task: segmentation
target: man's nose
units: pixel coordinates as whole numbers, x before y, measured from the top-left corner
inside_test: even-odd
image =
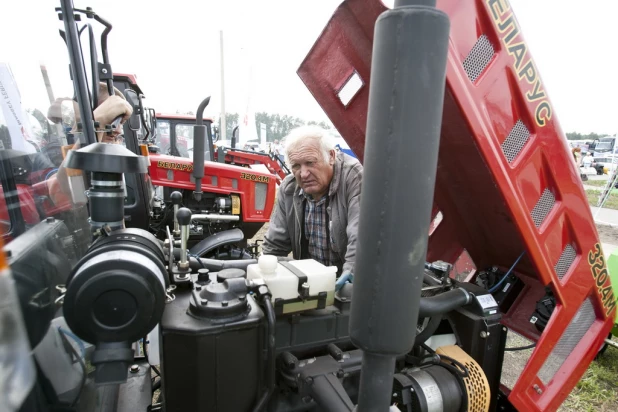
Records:
[[[302,165],[300,171],[300,175],[301,179],[305,179],[309,177],[310,173],[309,169],[306,166]]]

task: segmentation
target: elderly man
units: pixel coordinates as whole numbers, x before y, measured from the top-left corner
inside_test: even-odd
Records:
[[[264,254],[286,256],[292,251],[294,259],[303,259],[312,258],[328,266],[337,266],[339,275],[346,278],[354,272],[362,176],[363,168],[358,160],[343,153],[336,153],[333,137],[325,130],[316,126],[304,126],[293,130],[285,139],[286,158],[294,174],[285,178],[280,187],[275,208],[262,248]]]

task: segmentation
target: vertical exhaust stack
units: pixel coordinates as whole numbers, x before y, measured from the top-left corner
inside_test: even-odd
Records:
[[[204,176],[204,160],[205,162],[204,154],[206,142],[206,128],[203,124],[203,113],[210,101],[210,96],[201,102],[197,109],[196,118],[196,125],[194,126],[193,167],[193,176],[195,180],[195,185],[194,197],[197,202],[201,201],[202,195],[201,183]]]
[[[383,13],[376,22],[374,39],[368,110],[363,186],[354,291],[351,310],[350,333],[352,341],[364,351],[357,412],[388,411],[391,397],[396,356],[406,353],[412,348],[415,338],[436,172],[443,104],[450,23],[446,14],[435,8],[435,0],[395,1],[395,8]]]

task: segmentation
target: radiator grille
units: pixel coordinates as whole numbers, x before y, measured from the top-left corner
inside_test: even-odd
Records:
[[[549,189],[545,189],[542,194],[532,211],[531,215],[536,227],[539,228],[553,207],[555,203],[555,198],[553,194]]]
[[[464,61],[463,66],[471,82],[475,82],[490,62],[495,52],[493,47],[486,35],[481,35]]]
[[[584,302],[555,346],[541,368],[538,375],[539,379],[546,385],[550,382],[572,352],[595,321],[595,313],[590,297]]]
[[[558,261],[555,266],[555,271],[558,276],[561,281],[568,271],[576,256],[576,252],[572,245],[568,244],[564,249]]]
[[[502,144],[502,150],[508,162],[511,163],[517,156],[521,151],[524,146],[529,139],[530,133],[524,124],[519,120],[518,120]]]

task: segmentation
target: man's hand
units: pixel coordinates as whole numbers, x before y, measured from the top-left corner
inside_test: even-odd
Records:
[[[335,289],[335,291],[339,291],[346,283],[353,283],[353,279],[354,277],[352,273],[348,272],[344,272],[339,278],[336,282]]]
[[[122,115],[123,117],[121,123],[123,123],[131,117],[133,110],[129,103],[121,97],[117,96],[112,96],[108,98],[94,110],[94,117],[95,121],[99,122],[101,128],[105,128],[105,125],[111,124],[115,118]]]

